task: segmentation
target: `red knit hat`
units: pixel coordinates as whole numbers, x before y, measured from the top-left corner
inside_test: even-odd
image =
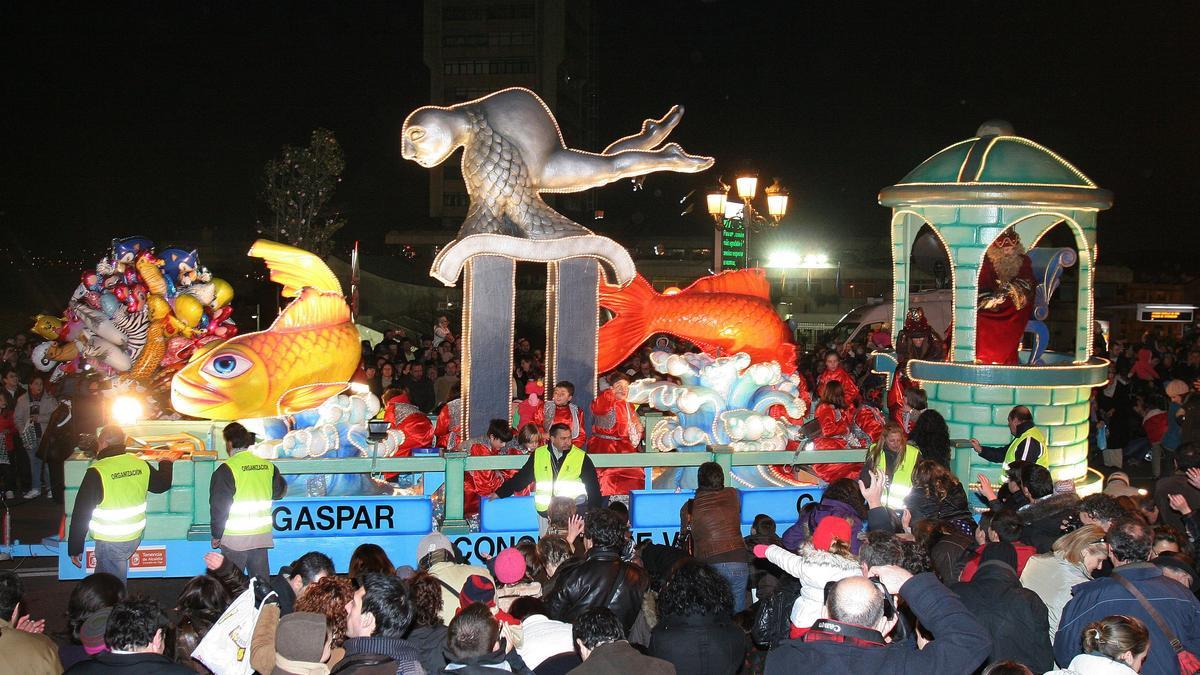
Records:
[[[848,545],[851,541],[851,528],[849,522],[843,518],[835,516],[828,516],[820,521],[812,535],[812,544],[816,549],[828,551],[834,539],[839,539]]]

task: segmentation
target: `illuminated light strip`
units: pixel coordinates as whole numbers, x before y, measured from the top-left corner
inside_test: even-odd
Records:
[[[470,356],[472,343],[471,330],[472,284],[471,280],[473,263],[468,259],[465,268],[462,309],[462,331],[461,342],[465,346],[460,355],[462,376],[460,382],[461,417],[459,438],[469,437],[467,433],[470,419],[469,413],[470,387],[472,365]],[[451,452],[457,448],[446,447],[446,451]]]
[[[1040,188],[1044,187],[1055,188],[1063,188],[1081,190],[1098,190],[1102,189],[1093,184],[1087,185],[1052,183],[1026,183],[1002,181],[964,181],[962,182],[919,182],[897,183],[896,186],[930,186],[951,187],[960,186],[967,187],[980,186],[984,187],[993,186],[1005,186],[1031,188]]]
[[[964,144],[971,143],[980,139],[978,137],[974,137],[957,142],[945,147],[931,155],[917,165],[918,169],[935,157],[944,153],[947,151]]]
[[[557,291],[557,283],[559,271],[557,261],[552,261],[547,264],[547,283],[545,293],[546,316],[545,321],[547,357],[549,355],[549,375],[546,384],[562,379],[558,373],[558,342],[556,331],[558,322]],[[521,392],[523,397],[525,392]]]
[[[1080,275],[1077,292],[1076,312],[1078,321],[1078,294],[1086,288],[1087,300],[1087,323],[1084,341],[1084,358],[1081,362],[1076,355],[1074,363],[1079,364],[1087,363],[1093,355],[1092,333],[1095,319],[1094,283],[1096,261],[1092,256],[1085,228],[1072,217],[1058,212],[1039,211],[1022,217],[1012,222],[1011,227],[1015,228],[1018,223],[1037,216],[1050,216],[1060,219],[1041,231],[1029,248],[1034,248],[1049,231],[1060,224],[1067,223],[1075,236],[1076,244],[1076,251],[1080,256]],[[1076,324],[1076,343],[1075,354],[1079,354],[1079,326]],[[1084,269],[1085,263],[1087,268],[1086,285],[1084,278]],[[1090,231],[1095,235],[1096,230],[1094,223]]]
[[[431,266],[430,275],[449,287],[453,287],[467,261],[477,255],[488,255],[505,258],[517,262],[547,263],[578,258],[590,258],[606,262],[611,267],[615,284],[626,285],[636,274],[636,268],[627,250],[608,237],[590,234],[569,236],[550,240],[534,240],[490,233],[473,234],[453,241],[439,251]],[[553,252],[558,249],[565,248],[574,240],[591,240],[592,249],[579,252],[569,251]],[[525,251],[534,251],[526,256]]]
[[[1004,389],[1089,389],[1106,386],[1109,381],[1107,377],[1101,382],[1094,384],[1036,385],[980,383],[974,382],[935,379],[931,378],[914,378],[911,372],[912,360],[906,369],[906,373],[911,379],[918,380],[923,383],[946,384],[957,385],[975,388]],[[967,367],[974,366],[980,368],[1017,368],[1031,370],[1031,366],[1010,366],[958,363],[954,363],[955,366]],[[1086,369],[1086,367],[1072,365],[1059,367],[1049,366],[1054,368],[1075,369]],[[946,362],[934,362],[924,361],[923,363],[946,365]],[[1100,358],[1106,364],[1102,367],[1107,368],[1107,359]],[[1099,364],[1087,367],[1100,368]]]
[[[987,165],[987,161],[988,155],[992,149],[1000,139],[1006,137],[1000,136],[991,138],[981,157],[975,177],[971,183],[978,184],[980,178]]]
[[[896,264],[895,235],[894,230],[898,215],[913,215],[920,219],[924,225],[928,225],[941,244],[949,262],[952,293],[956,292],[958,285],[956,266],[953,256],[953,251],[935,225],[919,212],[911,209],[900,209],[893,212],[893,245],[892,249],[893,263],[893,275],[895,276]],[[910,259],[905,262],[905,293],[904,304],[907,313],[910,295],[912,247],[921,228],[917,227],[915,232],[910,233],[911,227],[907,220],[904,224],[905,230],[905,251]],[[956,331],[958,324],[956,300],[952,297],[951,308],[951,328],[947,350],[947,354],[953,358],[957,338]],[[896,292],[895,279],[893,285],[893,330],[897,331],[893,337],[894,341],[906,316],[897,317],[896,306],[900,294]],[[975,345],[971,345],[973,358]]]
[[[597,361],[599,356],[599,339],[600,317],[601,308],[599,302],[601,282],[604,277],[604,270],[597,262],[596,284],[596,298],[594,320],[594,354]],[[598,394],[598,378],[600,374],[594,371],[590,385],[593,401]],[[644,424],[643,426],[643,435],[645,435]]]

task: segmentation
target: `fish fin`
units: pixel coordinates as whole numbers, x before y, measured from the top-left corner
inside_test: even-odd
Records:
[[[601,278],[600,283],[599,304],[616,315],[599,329],[599,351],[597,361],[598,371],[603,372],[613,369],[651,335],[649,305],[659,295],[642,275],[638,275],[624,288],[609,284]]]
[[[701,278],[682,291],[682,293],[723,293],[745,295],[770,300],[770,289],[764,270],[756,268],[724,272],[711,276]]]
[[[284,415],[310,409],[317,406],[346,389],[347,383],[315,383],[313,384],[301,385],[288,390],[278,399],[277,406],[279,414]]]
[[[251,247],[247,255],[264,259],[270,271],[270,279],[284,287],[282,293],[286,297],[297,297],[303,287],[311,287],[320,291],[342,293],[340,282],[323,260],[313,253],[288,245],[259,238]]]
[[[310,287],[305,287],[299,296],[283,309],[272,325],[272,329],[285,331],[337,325],[350,322],[350,310],[341,294],[324,293]]]

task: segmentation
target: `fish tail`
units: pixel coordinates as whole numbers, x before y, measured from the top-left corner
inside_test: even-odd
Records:
[[[601,306],[613,312],[615,316],[599,328],[599,352],[597,360],[598,371],[603,372],[613,369],[651,335],[652,308],[653,300],[659,295],[641,275],[637,275],[625,288],[609,284],[601,278],[599,302]]]
[[[270,279],[284,287],[282,292],[285,297],[297,297],[303,287],[310,287],[319,291],[341,294],[342,290],[337,278],[321,258],[310,252],[289,245],[259,238],[248,251],[248,256],[262,258],[270,269]]]

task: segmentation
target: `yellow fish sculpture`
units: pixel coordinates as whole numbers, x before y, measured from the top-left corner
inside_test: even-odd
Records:
[[[269,268],[271,280],[283,286],[283,296],[295,298],[265,331],[243,334],[197,352],[174,377],[170,391],[174,410],[189,416],[212,419],[242,419],[288,414],[314,407],[345,389],[360,360],[360,340],[337,278],[319,257],[302,249],[266,240],[256,240],[247,255],[264,259]]]

